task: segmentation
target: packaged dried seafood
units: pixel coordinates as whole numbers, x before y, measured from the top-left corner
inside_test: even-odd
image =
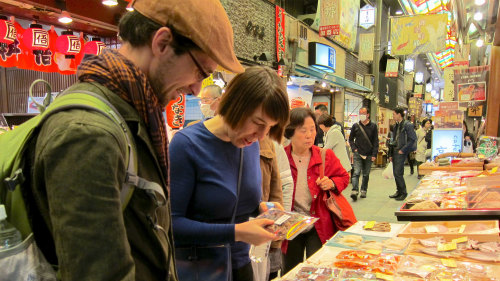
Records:
[[[284,239],[291,240],[299,234],[313,226],[313,224],[319,219],[312,217],[303,215],[299,213],[293,212],[287,212],[274,208],[273,208],[256,217],[259,218],[265,218],[273,220],[274,224],[266,227],[266,229],[272,233],[276,234],[280,239]]]

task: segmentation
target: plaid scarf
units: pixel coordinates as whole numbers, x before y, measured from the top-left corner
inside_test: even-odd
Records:
[[[85,59],[80,65],[77,72],[78,79],[82,82],[95,82],[104,86],[119,96],[135,108],[146,125],[154,146],[160,164],[168,184],[168,141],[165,124],[166,124],[162,113],[163,109],[144,72],[137,67],[117,51],[113,50],[105,49],[100,56],[91,56]]]

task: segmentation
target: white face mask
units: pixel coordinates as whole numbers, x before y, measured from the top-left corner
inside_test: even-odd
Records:
[[[211,104],[201,104],[200,107],[200,109],[202,113],[205,118],[210,118],[215,116],[215,111],[211,109]]]
[[[361,122],[363,122],[367,119],[367,115],[360,115],[359,118]]]

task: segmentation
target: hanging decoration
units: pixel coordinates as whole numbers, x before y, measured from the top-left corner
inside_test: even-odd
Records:
[[[35,53],[41,51],[49,49],[49,36],[46,30],[42,29],[42,25],[38,24],[30,24],[30,28],[26,29],[23,35],[23,42],[26,47],[31,50]]]
[[[172,101],[170,101],[166,107],[167,125],[173,129],[177,129],[181,128],[184,124],[185,118],[185,106],[186,102],[184,94],[180,94],[178,98]]]
[[[61,36],[58,37],[56,41],[56,47],[57,51],[63,54],[64,54],[66,59],[74,59],[76,54],[80,53],[81,50],[81,46],[80,41],[78,37],[74,35],[72,31],[63,31]]]
[[[10,44],[14,42],[17,36],[17,33],[13,23],[12,22],[8,20],[8,18],[4,16],[0,16],[0,42],[1,46],[0,47],[4,48],[8,46],[8,44]]]
[[[100,41],[100,38],[94,37],[92,40],[84,44],[83,53],[84,55],[88,54],[93,55],[98,55],[102,53],[102,50],[106,48],[106,44]]]

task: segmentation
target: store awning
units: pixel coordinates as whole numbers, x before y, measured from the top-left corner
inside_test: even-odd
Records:
[[[308,68],[297,65],[295,69],[297,72],[317,78],[339,86],[351,89],[355,91],[366,92],[372,92],[372,90],[347,79],[340,77],[330,73],[310,68]]]

